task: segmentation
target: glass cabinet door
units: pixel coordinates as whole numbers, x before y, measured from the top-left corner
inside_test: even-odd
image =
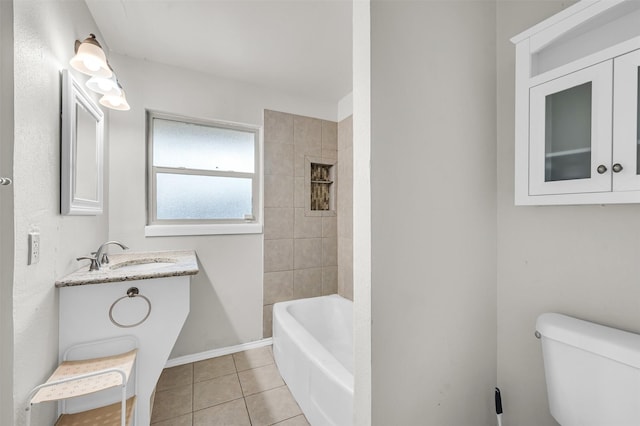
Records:
[[[611,191],[611,143],[612,85],[612,60],[575,72],[530,88],[529,189],[530,195],[536,195]]]
[[[640,49],[616,58],[614,62],[614,116],[613,123],[614,127],[613,134],[613,187],[614,191],[640,190],[640,152],[639,148],[640,138]]]

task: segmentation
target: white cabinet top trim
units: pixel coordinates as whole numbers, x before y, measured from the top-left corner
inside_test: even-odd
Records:
[[[640,2],[633,0],[583,0],[527,30],[511,39],[519,47],[520,57],[529,57],[528,78],[536,78],[543,75],[542,81],[548,80],[548,72],[560,73],[568,68],[579,69],[578,65],[589,66],[597,62],[599,57],[606,59],[616,56],[615,50],[625,53],[624,49],[629,49],[629,43],[637,44],[640,36]]]
[[[512,43],[517,44],[524,40],[531,38],[542,33],[547,33],[554,36],[547,41],[547,44],[560,37],[567,32],[573,29],[608,10],[628,0],[582,0],[562,11],[511,38]],[[545,46],[541,45],[536,50],[540,49]]]

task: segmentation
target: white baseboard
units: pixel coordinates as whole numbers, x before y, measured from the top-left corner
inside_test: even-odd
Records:
[[[261,340],[245,343],[238,345],[227,347],[179,357],[168,360],[165,366],[165,368],[173,367],[203,360],[244,351],[261,347],[267,346],[272,344],[272,338],[267,338]]]

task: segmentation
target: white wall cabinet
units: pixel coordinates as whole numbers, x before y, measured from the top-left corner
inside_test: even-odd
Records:
[[[640,92],[639,88],[640,76],[640,49],[616,58],[614,62],[614,113],[613,132],[617,144],[613,146],[613,157],[614,165],[619,164],[624,168],[614,176],[613,185],[613,191],[640,191],[640,152],[639,148],[640,140]]]
[[[610,60],[569,74],[531,88],[530,93],[530,115],[529,138],[530,146],[529,171],[529,194],[536,195],[611,191],[611,177],[610,170],[612,135],[611,127],[612,117],[612,65]]]
[[[628,1],[587,2],[583,1],[512,39],[516,46],[516,161],[515,204],[520,205],[633,203],[640,203],[640,168],[638,142],[640,138],[639,116],[640,42],[640,2]]]

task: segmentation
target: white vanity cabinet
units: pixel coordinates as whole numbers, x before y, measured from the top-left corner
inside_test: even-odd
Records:
[[[135,370],[137,403],[134,426],[149,426],[151,417],[152,397],[156,384],[188,315],[190,307],[190,277],[199,272],[195,251],[165,251],[161,252],[127,252],[110,255],[110,263],[97,270],[92,271],[86,266],[55,282],[59,292],[59,348],[61,361],[67,348],[82,343],[131,336],[137,339],[137,366]],[[71,413],[102,406],[117,400],[119,394],[104,392],[67,401],[67,407]],[[99,352],[89,354],[89,358],[105,356]]]
[[[640,168],[638,142],[640,138],[639,115],[640,94],[638,88],[640,77],[640,2],[632,1],[582,1],[512,39],[516,46],[516,66],[515,201],[517,205],[634,203],[640,203]]]

